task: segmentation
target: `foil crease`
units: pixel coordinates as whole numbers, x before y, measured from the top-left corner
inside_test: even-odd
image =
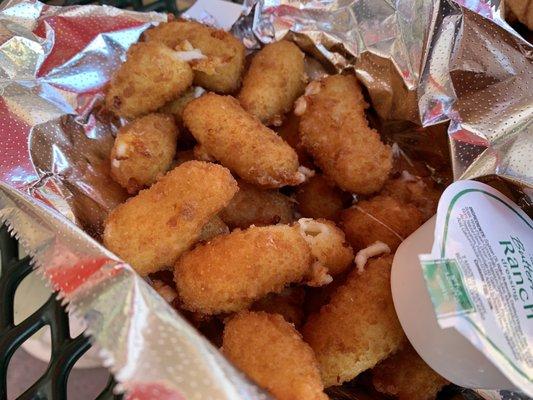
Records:
[[[267,397],[234,370],[221,355],[158,296],[132,269],[90,237],[98,238],[107,212],[126,198],[124,191],[109,178],[109,152],[117,129],[124,123],[105,112],[100,105],[110,75],[124,59],[126,50],[147,28],[167,19],[164,14],[140,13],[103,6],[52,7],[33,0],[8,0],[0,6],[0,147],[3,152],[0,162],[0,219],[8,224],[35,260],[37,267],[65,300],[74,314],[86,320],[91,334],[104,359],[131,398],[188,399],[259,399]],[[430,147],[433,135],[427,135],[428,144],[415,138],[424,136],[422,127],[439,130],[447,123],[452,166],[456,178],[478,178],[496,176],[527,189],[533,187],[532,169],[533,139],[531,124],[533,108],[531,47],[501,19],[499,1],[453,0],[246,0],[244,14],[232,29],[252,51],[263,43],[287,37],[338,72],[352,68],[368,90],[372,103],[386,126],[399,121],[410,124],[402,148],[414,142]],[[484,398],[505,398],[493,391]]]
[[[516,33],[503,19],[499,1],[477,0],[340,0],[318,1],[280,0],[247,0],[245,4],[247,13],[233,28],[251,50],[265,43],[286,37],[294,40],[310,53],[327,62],[338,71],[353,69],[368,91],[372,104],[382,119],[409,121],[424,127],[449,122],[448,133],[454,179],[474,179],[494,175],[520,187],[533,187],[533,93],[530,89],[533,78],[533,47]]]

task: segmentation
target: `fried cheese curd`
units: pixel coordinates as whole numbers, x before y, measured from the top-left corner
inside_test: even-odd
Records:
[[[192,70],[188,63],[180,59],[175,52],[163,44],[155,42],[133,44],[128,50],[126,60],[120,67],[111,80],[105,98],[106,107],[115,114],[121,117],[132,118],[155,111],[168,102],[179,97],[192,83],[193,75]]]
[[[300,118],[293,113],[289,113],[286,117],[281,126],[277,127],[277,132],[280,137],[285,141],[294,149],[298,156],[299,163],[303,166],[308,168],[313,169],[314,167],[311,156],[307,152],[301,142],[299,135],[299,128]]]
[[[533,30],[533,0],[505,0],[505,4],[507,8],[513,16],[526,26],[527,26],[529,30]]]
[[[196,159],[193,150],[183,150],[181,151],[177,151],[175,156],[174,163],[175,166],[178,166],[186,162],[191,161],[195,161]]]
[[[305,287],[306,293],[304,308],[304,315],[307,316],[317,313],[321,307],[329,303],[333,294],[334,294],[338,287],[343,285],[351,269],[350,267],[344,274],[340,274],[334,277],[333,281],[327,285],[319,287]]]
[[[385,182],[392,167],[392,152],[390,147],[382,143],[378,132],[368,126],[365,110],[369,106],[364,99],[361,89],[355,77],[350,75],[334,75],[308,84],[305,95],[296,102],[295,113],[301,115],[299,131],[302,143],[326,176],[333,180],[340,188],[351,193],[370,194],[379,191]]]
[[[305,91],[306,77],[304,69],[304,54],[294,43],[287,41],[279,41],[267,45],[253,56],[250,66],[244,77],[243,84],[238,99],[245,110],[256,117],[266,125],[281,125],[284,115],[291,110],[296,99]]]
[[[351,200],[351,196],[344,192],[334,185],[332,181],[322,175],[317,174],[309,179],[308,181],[298,187],[295,198],[297,204],[296,209],[302,216],[312,218],[325,218],[331,220],[336,220],[339,214]]]
[[[139,118],[119,129],[111,153],[111,177],[131,194],[135,194],[141,189],[149,186],[170,169],[176,152],[178,132],[174,122],[172,116],[163,114],[149,114]]]
[[[233,93],[239,88],[245,59],[245,46],[230,33],[223,30],[213,28],[193,21],[176,20],[160,24],[144,33],[144,39],[148,42],[162,43],[171,48],[190,54],[193,59],[191,63],[194,73],[194,84],[219,93]]]
[[[284,320],[282,316],[263,312],[253,312],[245,311],[236,315],[227,322],[224,330],[222,351],[230,361],[244,372],[255,382],[279,400],[327,400],[328,396],[323,393],[323,388],[316,360],[312,350],[304,341],[293,325]]]
[[[271,293],[255,302],[250,309],[256,311],[263,311],[272,314],[280,314],[288,322],[292,324],[296,327],[300,327],[303,321],[304,315],[303,307],[306,295],[306,290],[302,287],[289,287],[284,289],[281,293]]]
[[[329,267],[333,271],[344,268],[351,263],[351,259],[341,236],[336,234],[331,226],[323,222],[314,222],[305,221],[290,226],[281,224],[262,227],[253,226],[245,230],[235,229],[231,234],[216,237],[208,243],[196,247],[179,258],[174,269],[174,278],[179,295],[185,309],[206,314],[218,314],[243,310],[259,299],[270,293],[279,293],[291,283],[304,283],[314,286],[319,286],[331,282],[331,277],[328,273]],[[319,230],[323,231],[321,235],[315,233]]]
[[[198,238],[197,243],[201,243],[208,242],[217,236],[227,234],[231,231],[221,218],[217,215],[213,216],[202,228],[201,232]]]
[[[282,194],[276,190],[262,189],[247,183],[244,181],[238,180],[239,190],[229,204],[220,214],[221,219],[232,229],[237,228],[245,229],[252,225],[260,226],[271,225],[279,223],[286,224],[294,221],[294,203],[292,199]]]
[[[168,173],[148,189],[143,190],[114,209],[106,220],[103,238],[104,245],[131,265],[142,276],[168,267],[172,267],[180,255],[196,242],[203,228],[209,220],[227,205],[238,189],[237,184],[227,169],[219,165],[196,161],[191,161],[180,165]]]
[[[329,303],[321,308],[318,313],[310,315],[302,330],[304,339],[314,351],[318,361],[321,374],[325,387],[341,384],[354,378],[364,371],[371,368],[397,350],[405,337],[395,312],[390,287],[390,273],[393,256],[386,256],[370,260],[362,275],[353,270],[347,278],[346,282],[334,292]]]
[[[328,274],[333,275],[337,275],[343,273],[352,263],[354,259],[354,254],[352,249],[346,240],[343,231],[336,226],[333,222],[323,219],[316,220],[309,218],[302,218],[298,220],[298,224],[302,233],[309,245],[313,255],[319,263],[328,269]]]
[[[190,102],[184,110],[183,117],[186,126],[201,146],[202,152],[208,154],[248,182],[267,188],[277,188],[287,185],[298,185],[305,180],[307,170],[300,170],[297,156],[294,150],[273,131],[261,124],[259,120],[245,111],[235,99],[230,96],[222,96],[212,93],[208,93]]]
[[[279,293],[290,283],[303,281],[310,272],[313,259],[306,241],[295,228],[285,225],[253,227],[243,231],[236,229],[228,235],[218,236],[208,243],[196,247],[178,259],[174,271],[174,278],[179,295],[185,309],[206,314],[215,314],[238,311],[247,308],[255,301],[272,292]]]
[[[424,216],[417,206],[398,200],[394,197],[387,195],[379,195],[370,199],[360,201],[356,204],[340,213],[339,224],[346,235],[346,238],[356,252],[363,249],[379,241],[385,243],[393,253],[403,240],[416,230],[425,221]]]
[[[438,374],[427,365],[412,347],[410,344],[406,343],[400,350],[374,367],[372,370],[372,378],[373,384],[376,390],[385,394],[394,396],[401,400],[431,400],[435,399],[439,391],[448,384],[447,380]]]
[[[389,179],[385,184],[381,192],[381,194],[390,196],[401,202],[415,205],[421,213],[425,222],[436,213],[438,204],[442,191],[434,182],[427,178],[425,179],[410,174],[404,171],[400,177],[393,179]]]
[[[164,105],[160,110],[160,112],[169,114],[173,114],[176,123],[179,127],[183,127],[183,122],[182,117],[183,111],[188,103],[196,98],[200,97],[205,91],[199,87],[192,87],[185,91],[182,95],[176,99]]]

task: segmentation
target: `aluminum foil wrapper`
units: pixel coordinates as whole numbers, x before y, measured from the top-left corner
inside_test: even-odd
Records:
[[[353,69],[360,80],[367,88],[374,107],[382,119],[408,121],[424,127],[447,122],[454,179],[472,179],[495,175],[521,187],[533,187],[533,92],[530,87],[533,80],[533,47],[516,33],[502,18],[499,0],[356,0],[305,1],[301,0],[246,0],[247,15],[234,26],[234,32],[245,39],[244,43],[250,48],[285,37],[293,39],[308,52],[327,62],[338,71]]]
[[[172,309],[132,269],[90,237],[98,238],[106,214],[127,197],[123,190],[109,178],[109,154],[117,128],[123,123],[100,108],[104,88],[112,73],[124,59],[126,50],[149,27],[167,18],[157,13],[139,13],[102,6],[52,7],[33,0],[7,0],[0,8],[0,149],[0,220],[9,224],[45,277],[69,304],[69,309],[88,324],[88,330],[107,364],[132,399],[261,399],[267,396],[250,383]],[[287,36],[334,70],[354,69],[367,90],[385,126],[393,126],[402,147],[434,146],[431,126],[449,121],[451,160],[455,177],[480,177],[495,175],[523,187],[533,187],[532,169],[533,139],[531,129],[533,94],[528,88],[532,78],[531,47],[500,19],[498,5],[476,0],[463,0],[461,4],[448,0],[328,0],[268,0],[246,3],[246,12],[233,28],[249,48]],[[211,22],[216,22],[216,15],[199,12]],[[491,393],[492,398],[506,398],[498,393]]]
[[[139,13],[102,6],[51,7],[34,1],[4,2],[0,13],[0,144],[2,151],[0,166],[0,222],[5,223],[19,240],[49,284],[68,305],[69,312],[85,321],[86,330],[99,350],[105,365],[109,367],[129,399],[183,400],[188,399],[269,399],[266,395],[229,364],[216,349],[180,316],[130,267],[85,233],[80,226],[95,234],[107,212],[126,198],[121,188],[108,178],[108,157],[115,130],[121,124],[97,108],[104,88],[112,73],[124,59],[126,51],[150,25],[166,20],[165,14]]]

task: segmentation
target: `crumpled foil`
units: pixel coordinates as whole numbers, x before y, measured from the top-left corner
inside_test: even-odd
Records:
[[[245,0],[246,15],[233,28],[249,48],[257,48],[260,42],[267,43],[287,36],[320,59],[326,60],[338,71],[353,69],[361,82],[366,86],[374,108],[382,119],[409,121],[425,127],[450,121],[448,131],[454,179],[471,179],[495,175],[521,187],[533,187],[533,90],[533,46],[516,33],[502,18],[499,0],[330,0],[326,1],[278,0]]]
[[[150,25],[166,20],[166,16],[154,13],[139,13],[102,6],[52,7],[33,0],[7,0],[0,8],[0,169],[0,219],[11,227],[53,288],[60,291],[73,313],[87,322],[88,330],[107,364],[132,399],[259,399],[267,396],[236,372],[219,353],[178,315],[133,270],[89,236],[98,237],[106,213],[126,198],[124,191],[108,177],[109,154],[114,134],[122,122],[101,109],[104,88],[115,68],[124,60],[125,52]],[[277,0],[247,1],[245,12],[233,29],[250,49],[286,35],[311,54],[337,71],[353,68],[367,89],[375,110],[386,123],[397,121],[426,127],[449,122],[451,161],[455,177],[474,178],[494,175],[522,187],[533,187],[532,167],[533,139],[531,124],[533,108],[531,47],[501,19],[499,3],[480,0]],[[407,146],[425,135],[422,128],[411,128],[402,145]],[[486,398],[505,398],[498,392]]]

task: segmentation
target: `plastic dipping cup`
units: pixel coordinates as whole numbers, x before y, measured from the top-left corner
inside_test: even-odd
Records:
[[[494,364],[490,361],[465,337],[453,328],[442,329],[438,324],[425,282],[419,260],[417,255],[430,253],[433,243],[435,224],[434,216],[410,236],[400,245],[395,254],[391,275],[391,286],[394,304],[399,320],[410,342],[421,357],[432,369],[451,382],[462,387],[477,389],[504,390],[519,391],[516,387],[504,376]]]

